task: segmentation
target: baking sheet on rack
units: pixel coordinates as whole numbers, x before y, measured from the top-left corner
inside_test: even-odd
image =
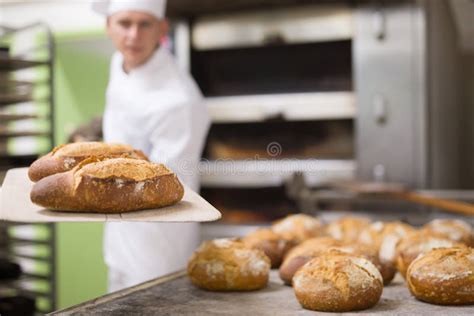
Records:
[[[205,222],[218,220],[221,216],[219,211],[199,195],[185,186],[185,193],[183,199],[178,203],[174,205],[162,208],[114,214],[106,214],[75,212],[64,212],[52,211],[32,203],[30,199],[30,192],[33,184],[27,176],[28,168],[16,168],[8,171],[2,186],[0,204],[0,220],[20,222],[101,222],[124,221],[163,222]]]

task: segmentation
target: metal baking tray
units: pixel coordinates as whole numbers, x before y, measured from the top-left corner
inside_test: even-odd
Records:
[[[278,276],[278,271],[272,270],[268,286],[262,290],[247,292],[214,292],[201,290],[192,285],[183,271],[153,280],[62,310],[50,314],[53,315],[185,315],[266,315],[270,316],[281,315],[336,315],[332,313],[319,313],[303,309],[296,300],[293,289],[289,286],[285,286]],[[381,299],[373,308],[356,313],[344,313],[344,315],[366,315],[370,314],[395,315],[472,315],[473,306],[445,306],[433,305],[421,302],[412,297],[402,278],[398,275],[391,285],[385,287]]]

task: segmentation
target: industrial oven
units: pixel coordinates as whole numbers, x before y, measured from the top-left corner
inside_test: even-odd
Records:
[[[202,195],[223,212],[222,224],[264,223],[298,210],[299,204],[288,195],[288,183],[294,173],[301,173],[310,187],[324,186],[327,181],[358,178],[365,180],[396,182],[418,189],[447,189],[460,188],[463,182],[461,169],[462,105],[456,101],[457,77],[455,31],[449,14],[444,14],[449,4],[430,1],[341,1],[305,2],[279,7],[198,14],[175,28],[175,50],[182,65],[190,70],[204,94],[213,122],[208,138],[200,170],[202,179]],[[333,203],[324,204],[327,209],[382,208],[390,216],[404,218],[415,223],[426,219],[425,209],[404,203],[384,203],[355,204],[333,199]]]

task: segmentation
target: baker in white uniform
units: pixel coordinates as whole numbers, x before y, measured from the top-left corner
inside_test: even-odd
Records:
[[[164,163],[174,171],[184,183],[194,190],[199,190],[199,180],[197,168],[209,126],[209,117],[198,87],[190,76],[180,70],[169,52],[159,45],[168,30],[168,24],[164,16],[166,0],[113,0],[93,2],[93,9],[107,17],[107,32],[118,50],[112,58],[109,84],[107,89],[103,128],[104,141],[128,144],[143,151],[154,162]],[[104,241],[105,261],[109,269],[109,291],[113,291],[139,283],[184,268],[189,257],[201,240],[198,223],[128,223],[106,223]]]

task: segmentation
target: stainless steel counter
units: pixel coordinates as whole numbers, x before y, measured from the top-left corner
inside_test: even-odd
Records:
[[[292,287],[284,286],[278,277],[277,271],[272,271],[269,285],[263,290],[252,292],[211,292],[198,289],[191,284],[184,272],[180,272],[160,278],[117,292],[51,314],[54,315],[267,315],[271,316],[280,315],[312,315],[319,314],[336,315],[332,313],[317,313],[303,309],[296,300]],[[389,286],[385,288],[381,299],[377,305],[371,309],[355,313],[347,313],[343,315],[360,314],[409,315],[474,315],[474,306],[440,306],[427,304],[416,300],[410,294],[401,277],[399,277]]]

